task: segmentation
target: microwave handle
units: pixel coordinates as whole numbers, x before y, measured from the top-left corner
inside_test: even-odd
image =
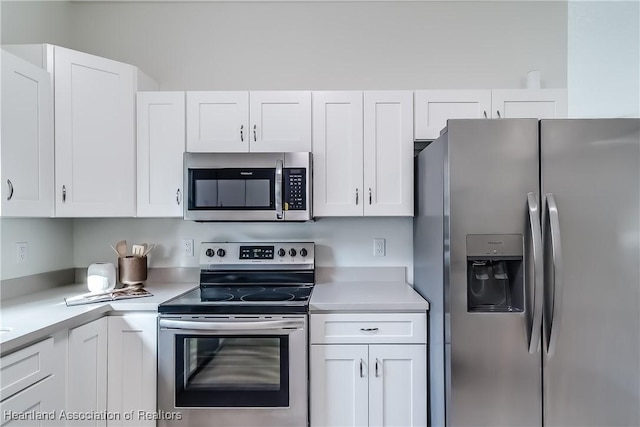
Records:
[[[275,181],[275,201],[276,219],[280,220],[283,219],[283,198],[282,189],[283,167],[283,160],[279,158],[276,162]]]

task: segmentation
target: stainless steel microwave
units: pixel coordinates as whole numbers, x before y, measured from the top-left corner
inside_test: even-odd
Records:
[[[198,221],[307,221],[312,219],[311,174],[311,153],[184,153],[184,188],[186,192],[184,207],[184,219]]]

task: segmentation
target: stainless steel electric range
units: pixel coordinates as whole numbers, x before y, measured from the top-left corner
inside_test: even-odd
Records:
[[[234,427],[260,426],[271,427],[308,426],[308,362],[307,343],[308,307],[315,280],[314,243],[202,243],[200,250],[200,287],[159,305],[158,380],[158,410],[181,414],[159,422],[159,426],[191,426]]]

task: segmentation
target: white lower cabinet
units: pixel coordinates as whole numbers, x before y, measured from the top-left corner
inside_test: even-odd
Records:
[[[66,338],[59,333],[55,338],[49,337],[29,346],[4,356],[0,360],[0,415],[0,426],[54,426],[65,425],[61,418],[60,409],[64,408],[64,395],[57,390],[64,390],[64,353],[62,345],[66,344]]]
[[[57,390],[55,379],[52,375],[31,386],[2,402],[0,424],[2,427],[27,426],[31,427],[38,426],[49,426],[67,425],[60,420],[60,408],[57,396],[60,390]]]
[[[310,387],[311,427],[379,426],[390,427],[425,427],[427,423],[427,371],[426,348],[426,314],[327,314],[311,315]],[[350,336],[352,343],[337,343],[347,341]]]
[[[108,358],[107,409],[109,413],[123,415],[117,419],[107,421],[107,426],[156,426],[153,416],[156,410],[156,344],[157,340],[156,313],[133,313],[120,316],[108,316]]]
[[[105,412],[107,404],[107,318],[104,317],[81,326],[69,330],[68,363],[67,411],[71,414],[96,414]],[[76,420],[67,420],[67,425],[84,426],[106,426],[106,419],[78,419]]]

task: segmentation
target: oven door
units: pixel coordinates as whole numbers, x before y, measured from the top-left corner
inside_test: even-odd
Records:
[[[177,316],[159,318],[158,376],[158,398],[159,410],[169,412],[180,412],[181,420],[167,420],[165,425],[260,426],[307,426],[307,359],[306,316]]]

